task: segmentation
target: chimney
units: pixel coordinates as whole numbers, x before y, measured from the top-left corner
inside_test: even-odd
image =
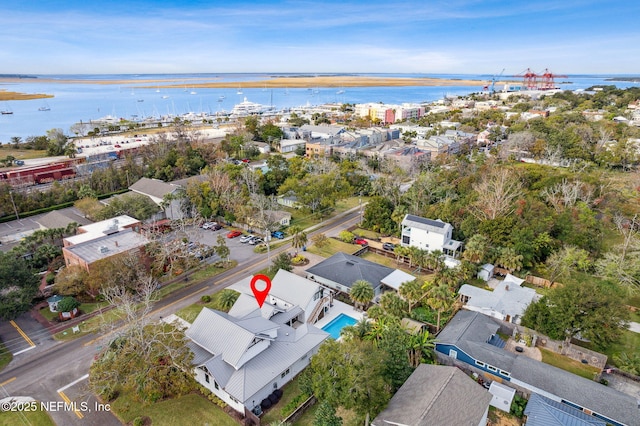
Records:
[[[508,283],[505,287],[505,290],[508,291],[509,291],[509,287]]]

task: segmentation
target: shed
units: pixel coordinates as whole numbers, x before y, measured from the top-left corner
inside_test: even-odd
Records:
[[[490,405],[505,412],[509,413],[512,402],[516,391],[514,389],[494,381],[490,384],[489,392],[492,396],[492,401],[491,399]]]
[[[477,275],[478,278],[483,280],[485,281],[489,281],[494,275],[494,265],[488,263],[483,265],[482,266]]]

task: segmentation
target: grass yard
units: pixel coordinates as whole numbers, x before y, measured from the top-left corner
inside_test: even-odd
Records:
[[[111,403],[112,411],[124,423],[130,424],[138,417],[146,416],[150,418],[153,425],[201,425],[206,424],[220,426],[238,426],[237,422],[219,407],[201,395],[195,394],[186,395],[178,398],[167,400],[144,406],[124,394]]]
[[[0,371],[10,363],[12,359],[12,353],[8,351],[4,345],[0,340]]]
[[[229,308],[224,308],[220,303],[220,297],[223,291],[233,291],[234,293],[238,293],[233,290],[224,290],[210,295],[211,299],[208,303],[199,302],[195,303],[184,308],[176,312],[176,315],[188,322],[193,324],[193,322],[204,307],[221,311],[227,312]]]
[[[9,147],[9,145],[0,145],[0,158],[3,159],[8,156],[12,156],[16,159],[24,160],[27,159],[42,158],[47,156],[47,150],[37,150],[17,149]]]
[[[352,254],[361,248],[360,246],[355,244],[345,243],[334,238],[328,238],[328,244],[321,248],[316,247],[318,246],[312,245],[306,249],[311,253],[316,254],[327,258],[333,255],[338,252],[344,252],[348,254]]]
[[[299,375],[283,387],[283,396],[277,404],[269,409],[268,412],[261,417],[261,423],[266,425],[281,420],[284,418],[281,414],[282,407],[284,407],[295,398],[299,396],[302,392],[299,385]]]
[[[640,333],[637,333],[627,330],[623,332],[622,331],[620,340],[618,342],[611,345],[605,350],[601,352],[608,356],[608,363],[615,365],[616,364],[613,358],[614,355],[619,354],[624,352],[631,355],[637,352],[640,347]]]
[[[573,360],[549,350],[542,348],[540,348],[542,356],[542,362],[549,364],[590,380],[593,380],[595,374],[599,372],[598,368],[580,363],[580,362]]]
[[[383,235],[373,231],[372,231],[361,228],[356,228],[353,232],[354,235],[368,239],[372,240],[376,240],[382,236]]]
[[[46,411],[36,410],[38,411],[11,411],[7,412],[0,410],[0,426],[30,425],[35,426],[54,426],[56,425]]]
[[[368,251],[361,255],[363,259],[395,269],[404,269],[396,262],[395,258],[392,258],[375,253]],[[412,273],[414,272],[409,272]]]

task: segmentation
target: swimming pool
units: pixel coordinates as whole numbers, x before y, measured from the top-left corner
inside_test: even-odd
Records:
[[[357,323],[357,320],[345,314],[342,313],[327,324],[321,328],[330,334],[336,340],[340,337],[340,333],[341,329],[347,326]]]

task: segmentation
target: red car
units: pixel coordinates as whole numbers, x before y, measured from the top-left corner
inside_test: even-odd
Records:
[[[236,230],[234,230],[227,233],[226,237],[229,238],[235,238],[243,234],[241,233],[243,232]]]
[[[363,246],[368,246],[368,241],[362,238],[356,237],[355,239],[354,237],[353,243],[356,244]]]
[[[121,145],[117,144],[115,144],[114,147],[117,148],[121,148]]]

